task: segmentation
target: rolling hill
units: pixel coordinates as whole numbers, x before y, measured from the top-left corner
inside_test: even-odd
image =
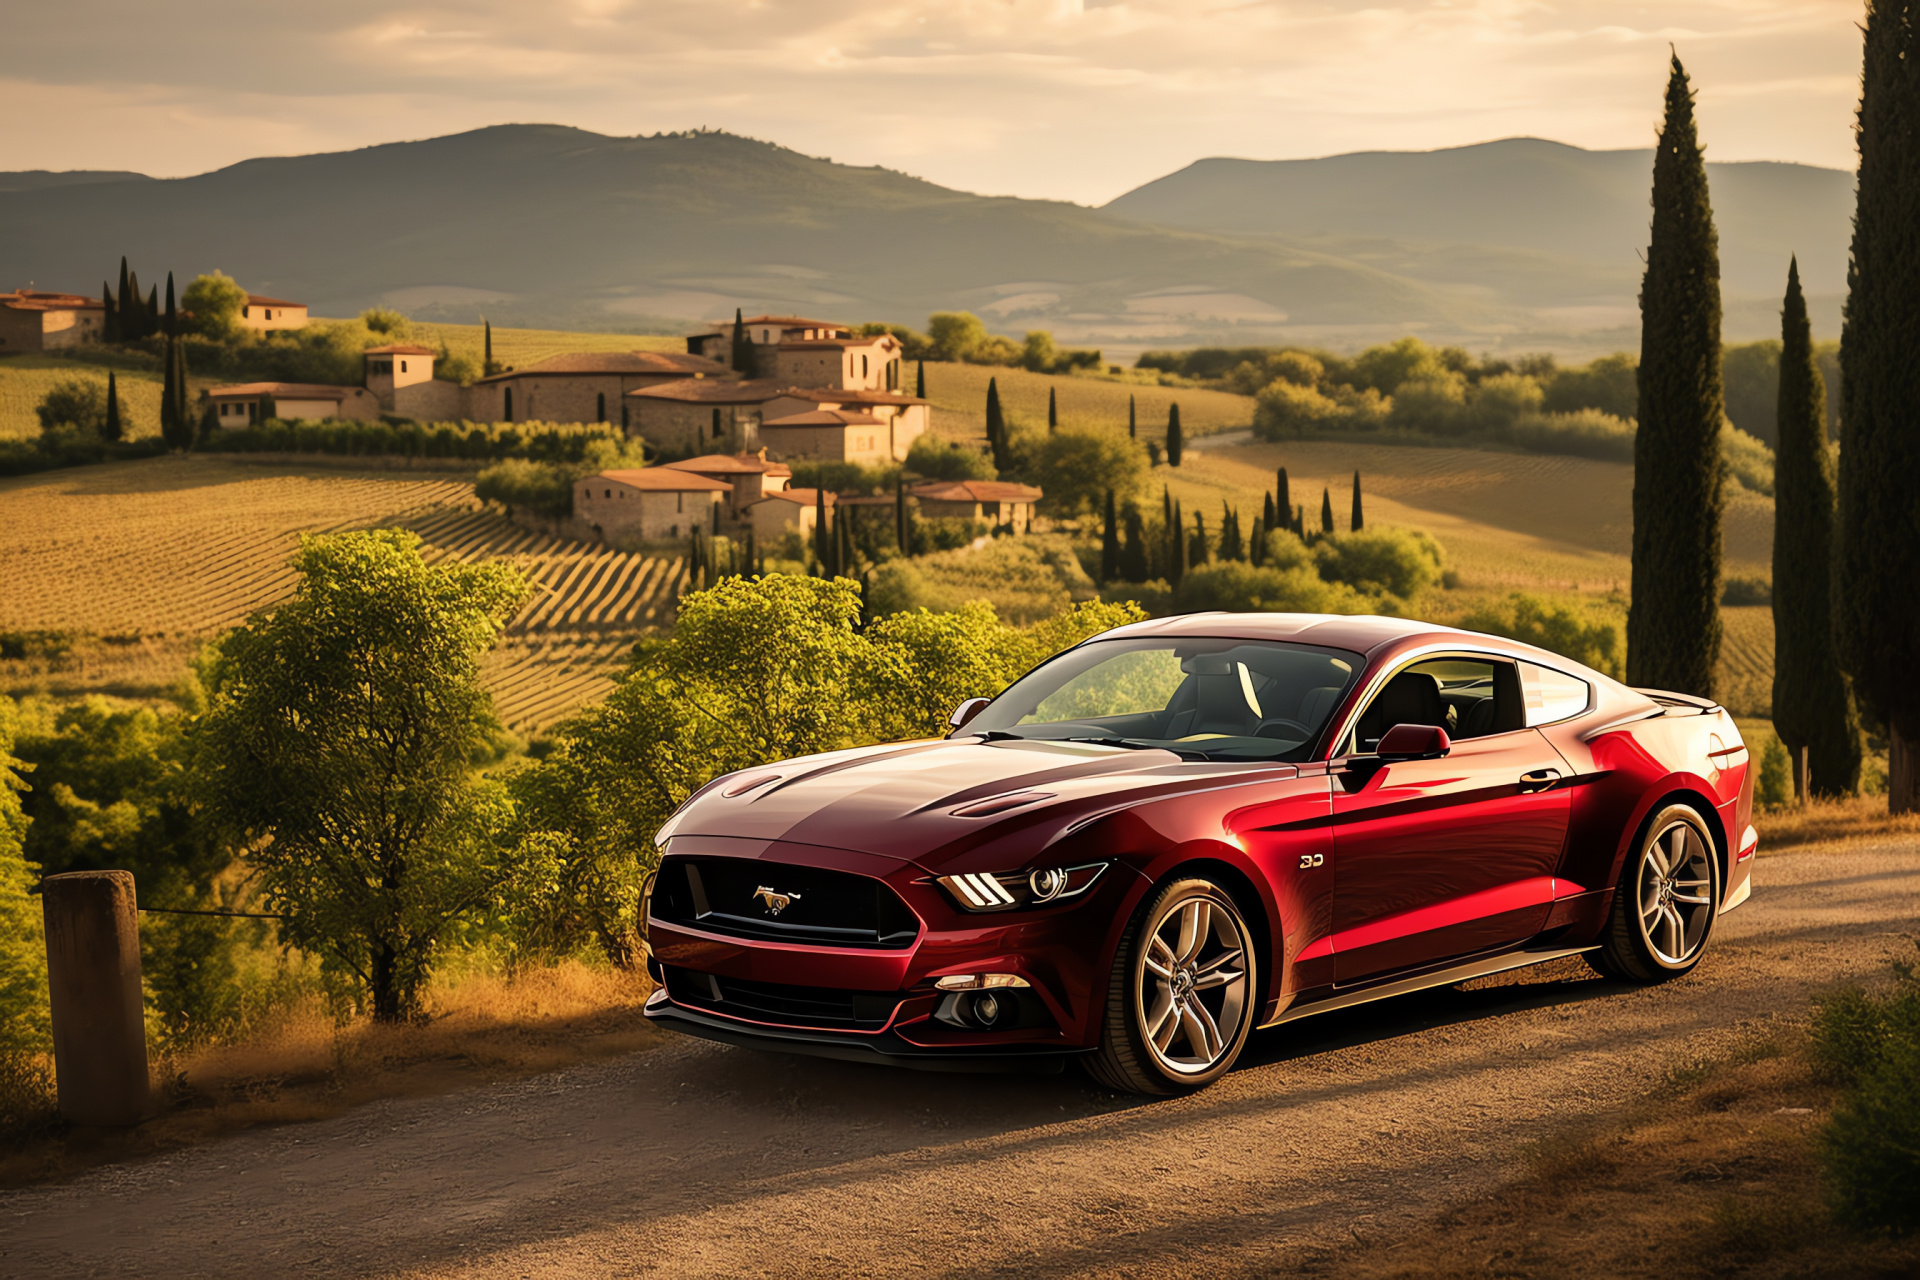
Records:
[[[1571,355],[1632,344],[1650,153],[1592,152],[1527,138],[1430,153],[1371,153],[1305,161],[1204,160],[1096,209],[1060,202],[974,196],[882,168],[856,168],[716,131],[622,139],[554,125],[505,125],[452,136],[318,155],[257,159],[181,180],[93,172],[0,174],[0,281],[90,291],[127,255],[147,282],[221,267],[256,291],[308,301],[317,314],[343,314],[384,302],[419,318],[575,328],[667,331],[743,307],[921,324],[931,310],[971,308],[1004,333],[1039,327],[1120,354],[1146,345],[1297,340],[1347,348],[1412,332],[1477,348],[1555,349]],[[1713,165],[1727,266],[1729,338],[1770,333],[1787,252],[1799,251],[1821,328],[1836,320],[1850,212],[1851,175],[1800,165]]]

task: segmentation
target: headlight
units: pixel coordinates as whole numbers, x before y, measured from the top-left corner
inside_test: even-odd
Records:
[[[969,873],[937,877],[938,882],[962,909],[976,914],[1047,905],[1081,896],[1091,888],[1109,864],[1100,862],[1065,868],[1050,868],[1002,873]]]

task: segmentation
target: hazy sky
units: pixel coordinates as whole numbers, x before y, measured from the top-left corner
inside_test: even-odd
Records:
[[[1205,155],[1291,158],[1362,149],[1425,149],[1527,133],[1595,148],[1651,145],[1670,41],[1677,46],[1698,87],[1702,133],[1713,159],[1787,159],[1850,169],[1859,59],[1859,0],[1671,0],[1658,4],[1516,0],[695,0],[168,0],[6,0],[0,11],[0,119],[33,124],[0,133],[0,169],[130,168],[164,177],[199,172],[258,155],[338,150],[507,122],[559,122],[619,135],[718,126],[849,163],[886,165],[966,190],[1100,202]]]

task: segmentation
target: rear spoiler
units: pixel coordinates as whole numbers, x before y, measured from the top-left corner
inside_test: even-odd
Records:
[[[1722,710],[1722,706],[1713,700],[1669,691],[1636,687],[1633,691],[1646,697],[1665,708],[1670,713],[1691,711],[1696,714],[1707,714]]]

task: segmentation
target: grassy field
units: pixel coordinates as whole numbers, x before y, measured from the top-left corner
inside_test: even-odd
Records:
[[[56,356],[15,354],[0,357],[0,439],[38,437],[42,428],[34,411],[49,392],[60,382],[77,379],[98,384],[104,391],[108,378],[108,370]],[[158,435],[162,379],[159,372],[117,370],[117,386],[129,438]]]
[[[1005,412],[1014,423],[1045,431],[1049,389],[1056,393],[1061,426],[1074,429],[1126,429],[1129,397],[1136,398],[1140,440],[1163,440],[1170,404],[1180,404],[1184,436],[1191,438],[1250,426],[1254,403],[1252,398],[1213,390],[1135,385],[1088,376],[1043,375],[1010,368],[929,362],[926,366],[928,399],[933,403],[933,431],[948,439],[985,443],[985,396],[989,380],[996,380]],[[911,392],[916,368],[910,362],[903,367],[903,386]]]
[[[685,351],[685,337],[674,335],[636,335],[494,327],[493,342],[495,360],[520,369],[556,355],[573,352],[624,352],[640,350]],[[480,363],[484,350],[484,331],[481,325],[448,324],[412,321],[410,340],[438,348],[443,341],[454,354],[466,354]]]
[[[680,561],[619,552],[535,533],[476,509],[470,476],[270,467],[207,456],[115,464],[0,481],[0,557],[10,570],[0,601],[0,633],[75,632],[24,658],[0,662],[0,691],[153,693],[176,681],[199,644],[286,595],[295,583],[287,562],[301,534],[375,526],[407,527],[421,534],[428,560],[502,558],[518,565],[535,585],[535,597],[512,622],[484,671],[504,721],[520,732],[537,732],[605,692],[637,635],[661,620],[679,590]]]

